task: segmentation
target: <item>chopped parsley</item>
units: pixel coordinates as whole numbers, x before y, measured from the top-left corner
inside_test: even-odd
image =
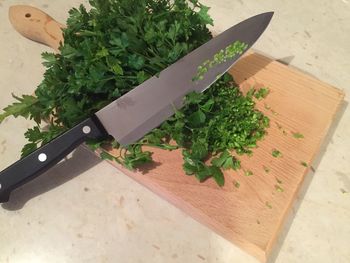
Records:
[[[265,173],[269,173],[270,172],[270,168],[269,168],[265,166],[263,166],[263,168],[265,172]]]
[[[236,188],[240,188],[240,183],[238,181],[234,181],[233,184]]]
[[[282,153],[278,150],[277,149],[273,149],[272,152],[272,156],[276,158],[281,157],[282,157]]]
[[[284,192],[284,189],[279,185],[275,185],[275,187],[276,191],[280,192]]]
[[[245,170],[247,171],[244,171],[244,175],[247,176],[252,176],[253,174],[253,172],[249,170]]]
[[[306,162],[302,161],[301,160],[300,164],[305,167],[308,167],[308,164]]]
[[[300,133],[296,132],[294,133],[292,133],[294,138],[300,139],[305,137],[304,136],[304,135]]]
[[[266,98],[270,91],[268,88],[264,87],[262,88],[261,88],[254,93],[254,96],[255,98],[261,100],[259,99]]]
[[[272,209],[272,205],[267,201],[266,200],[265,204],[268,208]]]

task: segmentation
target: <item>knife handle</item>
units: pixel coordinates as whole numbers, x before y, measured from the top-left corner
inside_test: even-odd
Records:
[[[38,176],[56,164],[77,147],[88,139],[96,139],[105,137],[108,135],[104,128],[96,116],[92,116],[92,117],[82,122],[33,152],[32,153],[16,162],[1,172],[0,173],[0,203],[7,202],[12,191],[22,185]]]

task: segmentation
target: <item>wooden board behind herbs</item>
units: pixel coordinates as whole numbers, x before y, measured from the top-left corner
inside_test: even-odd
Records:
[[[254,150],[254,155],[242,157],[241,162],[242,169],[237,172],[225,171],[226,185],[221,188],[212,181],[200,183],[185,174],[182,168],[183,159],[180,150],[175,150],[170,152],[152,148],[154,163],[144,166],[141,170],[131,171],[113,162],[111,163],[125,173],[224,237],[264,262],[266,261],[275,243],[281,229],[313,160],[317,154],[344,96],[343,92],[333,87],[257,53],[249,53],[234,66],[230,72],[238,83],[243,92],[248,92],[252,86],[259,87],[269,87],[270,92],[266,99],[257,101],[257,107],[270,118],[270,126],[267,137],[258,144],[258,148]],[[54,30],[51,35],[57,34]]]

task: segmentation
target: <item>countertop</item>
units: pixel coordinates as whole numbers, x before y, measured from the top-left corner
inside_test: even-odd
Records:
[[[255,259],[123,174],[107,163],[99,160],[94,154],[81,146],[64,161],[35,180],[12,194],[11,202],[0,206],[0,262],[20,263],[61,262],[73,263],[88,262],[121,262],[125,263],[144,262],[221,262],[232,262],[257,263]],[[275,15],[268,29],[254,47],[254,49],[308,73],[346,92],[346,98],[332,126],[328,137],[313,166],[315,171],[308,174],[306,181],[270,260],[277,263],[350,262],[350,113],[347,96],[350,92],[350,0],[328,1],[324,0],[294,1],[269,0],[265,1],[253,1],[205,0],[205,4],[211,7],[210,12],[215,22],[214,31],[219,32],[248,17],[266,11],[275,11]],[[0,109],[13,101],[11,94],[30,94],[41,81],[44,69],[41,63],[41,52],[51,49],[27,40],[14,31],[9,22],[7,14],[10,4],[28,4],[43,9],[59,21],[64,22],[69,9],[87,1],[0,0]],[[32,126],[32,121],[11,118],[0,124],[0,169],[4,169],[19,158],[20,149],[26,143],[23,134],[27,128]]]

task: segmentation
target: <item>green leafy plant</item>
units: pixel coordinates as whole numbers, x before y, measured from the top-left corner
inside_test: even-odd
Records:
[[[64,34],[65,43],[59,47],[60,54],[43,53],[44,65],[46,69],[43,80],[35,91],[35,95],[14,96],[16,102],[6,107],[0,117],[0,122],[9,116],[29,118],[35,121],[36,125],[24,134],[28,141],[21,152],[23,157],[94,113],[106,105],[129,91],[212,38],[207,26],[214,24],[208,13],[209,8],[203,5],[197,0],[137,0],[90,0],[91,9],[89,11],[83,6],[71,9]],[[221,187],[224,183],[223,169],[241,169],[238,155],[251,154],[258,141],[262,139],[269,124],[269,119],[254,108],[253,92],[244,96],[238,88],[229,74],[225,74],[204,93],[192,93],[187,95],[184,101],[184,107],[162,124],[137,142],[126,147],[122,147],[111,138],[90,141],[86,143],[93,151],[106,145],[120,151],[116,157],[103,149],[100,158],[118,162],[131,170],[152,161],[152,152],[143,150],[143,146],[152,146],[167,150],[182,148],[184,171],[202,181],[212,176]],[[246,48],[242,43],[226,50],[227,54]]]

